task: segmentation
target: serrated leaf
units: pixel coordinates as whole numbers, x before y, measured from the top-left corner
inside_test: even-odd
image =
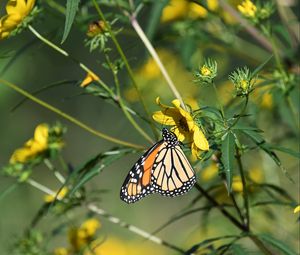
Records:
[[[261,239],[279,250],[283,253],[281,254],[292,255],[296,255],[297,253],[291,249],[289,245],[286,244],[280,240],[276,239],[273,237],[267,234],[262,234],[258,236]]]
[[[66,39],[68,36],[75,18],[75,16],[77,12],[80,1],[81,0],[67,0],[66,11],[66,15],[64,31],[61,43],[63,43]]]
[[[221,160],[224,166],[224,168],[226,179],[228,192],[231,192],[232,180],[234,164],[235,146],[234,136],[231,131],[230,133],[229,131],[226,136],[222,143],[221,150],[222,153]]]

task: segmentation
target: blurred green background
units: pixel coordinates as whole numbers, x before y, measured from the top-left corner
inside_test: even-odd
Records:
[[[106,133],[127,141],[149,146],[129,124],[118,108],[98,98],[88,95],[82,95],[82,90],[77,84],[87,75],[73,62],[41,43],[27,30],[19,35],[0,42],[0,67],[1,77],[31,92],[58,81],[69,80],[74,82],[46,90],[36,96],[87,124]],[[268,57],[269,53],[252,41],[253,48],[247,52],[249,36],[244,34],[232,49],[231,42],[235,40],[228,31],[224,32],[225,40],[206,35],[205,41],[196,40],[180,35],[174,40],[169,38],[166,32],[167,26],[160,26],[153,40],[162,60],[183,97],[191,103],[197,99],[198,105],[215,105],[212,88],[193,85],[193,72],[206,57],[215,58],[219,66],[217,86],[221,93],[221,100],[226,103],[232,94],[232,87],[227,80],[228,74],[235,68],[246,64],[253,69]],[[23,97],[0,84],[0,114],[1,118],[0,133],[0,166],[7,164],[12,152],[32,136],[35,127],[41,123],[53,123],[58,120],[66,126],[68,130],[65,136],[66,145],[62,152],[66,162],[77,168],[98,153],[114,147],[111,143],[100,139],[59,117],[55,114],[28,100],[14,111],[10,111]],[[140,154],[136,154],[127,156],[106,169],[88,184],[89,188],[108,190],[108,192],[99,194],[101,207],[113,215],[150,233],[187,205],[198,193],[194,189],[184,196],[171,199],[156,195],[150,196],[133,205],[128,205],[119,200],[119,190],[127,173]],[[43,202],[43,194],[24,183],[5,196],[0,202],[0,254],[9,254],[8,250],[21,235],[36,212]],[[134,70],[136,78],[151,112],[159,109],[154,100],[159,95],[168,106],[173,98],[165,82],[153,64],[149,63],[148,56],[140,40],[128,24],[118,38]],[[207,228],[199,214],[193,214],[161,231],[158,236],[179,246],[187,247],[206,238],[239,232],[230,223],[221,217],[218,211],[214,210],[209,213]],[[267,206],[272,213],[267,217],[262,217],[263,208],[254,208],[252,216],[255,231],[270,232],[293,247],[297,248],[297,235],[299,230],[297,218],[289,207]],[[283,164],[291,176],[297,183],[292,185],[269,157],[262,153],[250,153],[246,158],[246,167],[263,169],[264,177],[268,182],[281,185],[296,199],[299,194],[298,186],[299,174],[299,161],[282,153],[278,153]],[[292,135],[278,142],[275,138],[291,131],[288,121],[277,118],[282,109],[275,102],[270,108],[261,106],[262,97],[252,101],[250,111],[255,114],[258,127],[265,131],[264,135],[269,140],[299,152],[299,141]],[[84,45],[86,27],[79,21],[73,27],[68,39],[61,47],[93,70],[108,84],[112,84],[112,76],[100,65],[104,62],[103,54],[91,53]],[[173,254],[171,250],[145,240],[123,228],[99,217],[102,224],[100,232],[109,239],[114,247],[130,245],[140,247],[137,254]],[[59,45],[64,23],[64,15],[49,10],[48,6],[47,13],[33,26],[42,34]],[[121,77],[123,94],[137,112],[143,112],[132,89],[125,70]],[[59,188],[59,183],[44,166],[34,172],[33,178],[55,190]],[[151,4],[142,10],[140,23],[146,28],[149,23]],[[1,193],[13,185],[15,180],[1,176],[0,181]],[[66,245],[68,238],[64,235],[60,235],[49,245],[52,249],[58,245]],[[55,217],[49,215],[41,225],[41,230],[46,231],[56,221]],[[78,209],[74,213],[80,224],[86,211]],[[199,26],[208,26],[210,21],[201,20]],[[148,126],[140,122],[150,135],[150,130]],[[295,93],[294,100],[298,104],[299,94]],[[249,249],[253,249],[253,245],[245,244]],[[216,33],[216,37],[222,34],[222,30]],[[114,56],[118,56],[112,44]],[[197,168],[198,175],[203,170]]]

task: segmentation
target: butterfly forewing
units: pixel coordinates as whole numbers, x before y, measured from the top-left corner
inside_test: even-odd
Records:
[[[141,157],[134,165],[128,174],[121,188],[120,196],[123,201],[127,203],[133,203],[139,200],[149,194],[153,193],[154,189],[151,185],[151,172],[154,161],[163,142],[164,141],[160,141],[155,144],[145,153]]]

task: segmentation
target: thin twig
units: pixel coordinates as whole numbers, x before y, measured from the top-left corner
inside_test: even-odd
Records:
[[[76,125],[93,134],[101,138],[117,144],[123,145],[129,147],[140,149],[144,149],[144,147],[142,146],[127,142],[113,137],[105,134],[90,127],[82,122],[51,105],[41,100],[14,84],[2,79],[0,79],[0,83],[4,84],[4,85],[9,87],[26,97],[38,104],[59,115],[65,119],[66,119]]]
[[[65,183],[65,179],[63,175],[57,170],[55,168],[49,160],[50,159],[45,158],[44,161],[45,164],[48,168],[49,169],[53,172],[55,176],[58,180],[60,182],[63,184]]]
[[[140,26],[134,15],[133,15],[129,17],[130,19],[131,24],[142,41],[150,54],[158,66],[168,85],[176,98],[180,100],[181,105],[186,111],[186,107],[181,96],[173,82],[170,77],[168,73],[160,59],[157,53],[151,43],[148,39],[146,35]]]
[[[102,209],[93,204],[90,204],[86,207],[91,211],[106,218],[111,222],[119,225],[122,227],[126,228],[130,231],[157,244],[165,246],[171,249],[181,253],[184,254],[185,252],[184,250],[159,238],[133,225],[128,224],[120,219],[113,216],[112,216]]]
[[[45,193],[52,196],[56,196],[56,192],[41,184],[30,178],[26,180],[26,184],[27,183],[32,186],[41,191],[44,193]]]
[[[97,12],[104,23],[106,28],[107,29],[114,44],[120,56],[124,63],[126,69],[132,82],[132,83],[138,94],[139,99],[142,105],[144,110],[147,115],[149,120],[150,126],[156,138],[158,137],[158,134],[152,119],[149,111],[141,94],[141,92],[135,80],[132,69],[130,66],[128,61],[112,29],[110,25],[107,21],[99,5],[96,0],[93,0],[93,3]]]

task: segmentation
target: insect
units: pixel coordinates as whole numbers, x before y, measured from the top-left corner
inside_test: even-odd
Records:
[[[162,130],[162,135],[163,139],[154,144],[147,152],[142,155],[129,172],[121,188],[120,197],[125,203],[133,203],[150,194],[154,193],[158,193],[164,196],[174,197],[175,196],[181,195],[189,191],[193,186],[196,181],[195,172],[181,149],[180,144],[175,134],[164,127]]]

